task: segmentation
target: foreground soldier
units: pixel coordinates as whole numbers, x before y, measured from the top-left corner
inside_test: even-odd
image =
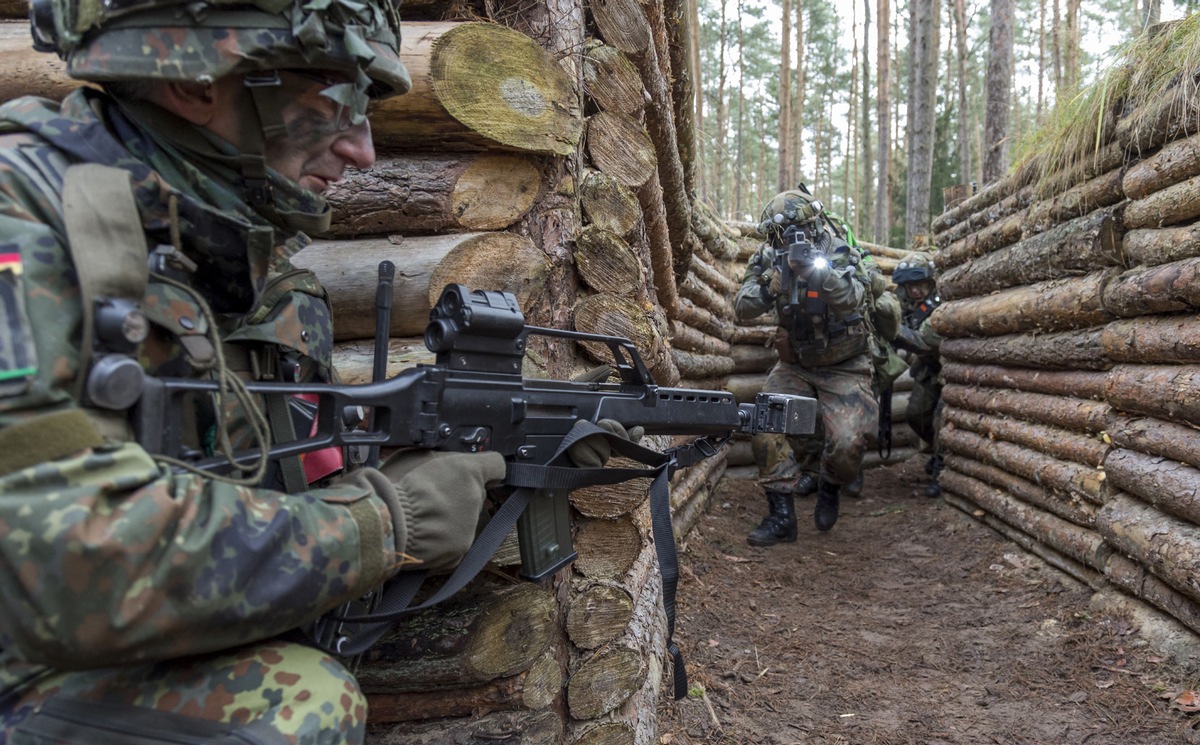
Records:
[[[748,264],[734,304],[739,319],[747,320],[772,311],[778,325],[775,344],[780,359],[768,374],[765,391],[817,397],[824,437],[813,519],[818,530],[828,531],[838,518],[840,489],[857,478],[869,435],[877,420],[878,405],[872,390],[873,367],[869,350],[869,334],[864,317],[871,297],[870,280],[857,249],[848,245],[821,216],[819,205],[807,191],[792,190],[776,195],[764,210],[759,228],[768,238]],[[793,489],[805,487],[799,473],[779,473],[779,462],[759,458],[760,480],[767,497],[769,511],[759,527],[746,536],[750,545],[765,546],[797,540]],[[825,261],[794,267],[797,288],[783,286],[775,252],[786,248],[785,233],[791,225],[810,230]],[[801,465],[805,459],[806,441],[798,438],[789,443]],[[769,445],[756,445],[756,454],[772,452]]]
[[[941,364],[939,354],[941,337],[932,327],[930,317],[941,301],[937,293],[934,262],[927,257],[919,254],[903,260],[894,269],[892,277],[898,288],[903,310],[903,322],[895,342],[896,346],[911,353],[910,373],[914,383],[907,407],[906,421],[933,453],[926,465],[926,472],[932,477],[925,493],[931,497],[940,496],[939,474],[942,468],[942,458],[936,444],[937,422],[942,386],[940,379]]]
[[[471,542],[487,485],[503,478],[506,468],[499,454],[408,453],[332,481],[322,480],[340,465],[315,458],[231,480],[174,471],[131,440],[127,419],[128,362],[159,376],[206,376],[226,381],[224,402],[197,401],[184,426],[192,444],[219,456],[288,431],[292,417],[266,422],[237,383],[243,379],[331,380],[332,325],[325,294],[313,275],[288,262],[331,217],[321,192],[350,165],[365,169],[375,161],[366,102],[407,91],[411,81],[398,56],[400,19],[388,0],[258,1],[256,5],[151,2],[76,4],[78,0],[34,0],[36,44],[63,56],[73,77],[102,83],[106,90],[78,89],[60,105],[24,98],[0,107],[0,743],[61,742],[167,742],[351,743],[363,740],[366,703],[351,673],[294,631],[415,562],[434,570],[455,566]]]

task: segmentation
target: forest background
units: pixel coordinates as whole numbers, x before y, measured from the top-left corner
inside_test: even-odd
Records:
[[[693,64],[700,72],[695,104],[701,152],[701,196],[727,219],[756,221],[763,204],[775,193],[803,182],[863,240],[894,246],[927,245],[929,220],[944,209],[943,188],[972,182],[978,189],[1002,176],[1030,150],[1034,132],[1067,107],[1059,107],[1099,78],[1126,45],[1159,23],[1184,18],[1200,9],[1200,0],[1006,0],[692,0],[690,18]]]

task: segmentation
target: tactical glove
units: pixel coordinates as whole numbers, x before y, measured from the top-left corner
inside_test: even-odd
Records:
[[[567,451],[568,457],[577,467],[590,468],[599,468],[604,466],[612,455],[612,447],[609,441],[597,433],[585,437],[569,447]],[[636,444],[644,434],[644,427],[634,427],[628,430],[620,423],[611,419],[601,419],[596,425],[611,433]],[[579,427],[585,420],[581,420],[575,424],[575,428]]]
[[[420,450],[400,452],[391,457],[381,468],[392,490],[375,489],[389,504],[395,529],[396,551],[421,560],[420,568],[434,571],[450,569],[457,565],[474,540],[487,489],[501,484],[506,474],[505,461],[500,454],[493,452],[475,454]]]
[[[907,326],[901,326],[898,333],[893,342],[897,348],[916,353],[927,351],[927,347],[922,341],[917,331]]]

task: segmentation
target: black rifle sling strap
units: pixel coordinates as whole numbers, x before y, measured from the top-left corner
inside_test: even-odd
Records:
[[[82,320],[82,337],[79,348],[79,367],[75,394],[77,400],[82,400],[94,350],[95,328],[95,300],[106,297],[126,299],[139,303],[143,300],[148,279],[148,249],[142,220],[134,197],[131,174],[124,169],[95,163],[79,163],[71,166],[65,171],[62,198],[68,246],[78,279]],[[102,436],[121,440],[132,439],[124,423],[124,415],[97,409],[86,409]]]
[[[667,623],[666,643],[674,665],[674,693],[677,701],[687,694],[686,670],[681,652],[673,640],[675,621],[675,598],[679,569],[670,511],[669,477],[673,467],[694,462],[709,454],[704,446],[664,453],[642,447],[590,423],[579,424],[563,441],[554,455],[546,465],[510,463],[505,483],[516,488],[479,534],[460,564],[433,595],[419,605],[409,606],[425,577],[423,572],[404,572],[386,586],[382,599],[371,614],[329,618],[349,624],[361,624],[358,629],[347,633],[331,652],[343,656],[354,656],[364,652],[387,632],[394,620],[432,607],[446,600],[459,591],[481,571],[516,524],[537,489],[571,490],[587,486],[614,484],[637,478],[653,478],[650,493],[652,532],[663,581],[663,602]],[[563,461],[566,452],[577,440],[594,435],[603,436],[617,453],[647,465],[649,468],[608,468],[588,469],[551,465]]]

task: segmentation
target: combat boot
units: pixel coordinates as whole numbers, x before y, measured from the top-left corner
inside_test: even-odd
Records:
[[[748,545],[766,547],[781,542],[794,542],[797,538],[797,529],[793,495],[789,493],[766,491],[770,511],[757,528],[747,535]]]
[[[927,466],[927,471],[932,477],[931,483],[925,488],[925,494],[927,497],[934,498],[941,496],[942,491],[939,481],[940,474],[944,467],[943,457],[940,455],[935,455],[929,459]]]
[[[807,473],[803,473],[797,480],[792,490],[793,495],[799,497],[807,496],[813,493],[817,490],[818,482],[817,477]]]
[[[819,483],[814,514],[814,522],[817,529],[821,531],[829,531],[837,521],[839,509],[839,496],[840,486],[822,477]]]

